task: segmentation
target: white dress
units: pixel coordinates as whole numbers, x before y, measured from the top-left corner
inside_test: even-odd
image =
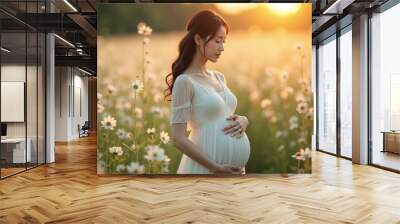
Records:
[[[211,159],[220,164],[228,164],[245,167],[250,155],[250,145],[248,137],[244,132],[241,138],[231,137],[229,134],[225,135],[222,129],[232,122],[225,119],[234,113],[237,105],[236,96],[230,91],[226,85],[225,79],[222,73],[214,71],[210,73],[212,77],[218,80],[219,84],[223,86],[223,90],[218,92],[212,87],[202,83],[189,75],[182,74],[177,77],[174,84],[172,93],[171,114],[171,124],[178,123],[187,123],[190,133],[188,138],[195,144]],[[183,154],[177,173],[180,174],[212,174],[210,170]]]

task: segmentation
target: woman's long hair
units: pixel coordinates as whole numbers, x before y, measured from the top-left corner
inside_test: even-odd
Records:
[[[187,33],[179,43],[179,55],[175,60],[172,65],[172,72],[165,77],[165,81],[168,87],[165,91],[165,96],[170,102],[174,83],[177,77],[185,71],[191,63],[194,57],[196,50],[196,45],[194,39],[195,34],[198,34],[205,41],[204,45],[212,39],[216,34],[220,26],[224,26],[227,34],[229,30],[229,27],[222,17],[219,16],[214,12],[210,10],[203,10],[194,15],[191,19],[186,26]]]

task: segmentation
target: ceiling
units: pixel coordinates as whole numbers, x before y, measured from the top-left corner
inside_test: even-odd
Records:
[[[55,32],[60,38],[56,38],[56,65],[80,66],[96,74],[97,43],[96,39],[97,25],[97,18],[96,5],[100,3],[123,3],[146,2],[155,2],[160,3],[173,1],[159,0],[151,1],[143,0],[47,0],[47,6],[45,0],[34,1],[16,0],[1,0],[0,5],[0,17],[2,32],[6,42],[15,42],[9,46],[17,50],[24,51],[25,42],[24,35],[25,29],[42,32]],[[351,17],[367,10],[371,10],[379,6],[389,0],[305,0],[303,1],[291,0],[284,1],[280,0],[272,1],[246,1],[249,2],[285,2],[300,3],[307,2],[313,4],[313,15],[312,19],[313,27],[313,42],[315,43],[336,31],[337,27],[344,26],[348,23],[351,23]],[[35,46],[30,44],[28,48],[28,52],[33,51],[30,48]],[[204,0],[191,0],[191,2],[204,2]],[[234,1],[230,0],[225,2],[247,2],[245,1]],[[66,40],[75,46],[72,46],[61,39]]]
[[[0,16],[2,35],[2,45],[13,50],[7,54],[2,54],[3,59],[15,63],[19,63],[19,61],[24,61],[25,55],[29,58],[36,57],[37,44],[25,43],[25,32],[27,29],[28,35],[28,41],[38,34],[35,33],[54,32],[57,35],[55,39],[55,44],[56,66],[78,66],[88,71],[93,74],[96,74],[97,44],[96,37],[97,33],[96,29],[97,25],[96,0],[47,0],[47,5],[45,0],[40,1],[10,0],[0,0]],[[31,32],[36,35],[28,34]],[[44,46],[39,45],[39,48]]]

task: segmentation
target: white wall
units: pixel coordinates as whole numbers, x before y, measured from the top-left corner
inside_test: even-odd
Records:
[[[72,128],[71,133],[74,138],[77,138],[79,133],[77,128],[78,124],[83,125],[85,121],[88,121],[88,79],[87,77],[83,77],[79,75],[74,75],[74,84],[73,82],[74,88],[73,96],[74,102],[74,108],[72,108],[72,115],[73,119],[71,120],[71,124]],[[77,71],[76,69],[75,72]],[[81,74],[83,73],[78,73]]]
[[[45,92],[44,87],[44,76],[41,66],[33,66],[29,65],[27,66],[19,64],[3,64],[1,67],[2,82],[24,82],[26,87],[26,106],[25,103],[25,99],[22,103],[22,107],[18,109],[4,106],[1,108],[2,112],[13,113],[18,113],[11,110],[22,110],[21,113],[27,115],[26,120],[19,122],[5,122],[7,125],[7,137],[12,138],[24,138],[25,134],[29,140],[29,146],[31,149],[32,162],[38,162],[35,160],[39,159],[38,163],[44,163],[45,156],[44,155],[45,145],[44,134],[45,136],[44,124],[45,126],[44,105]],[[24,94],[24,90],[19,90],[21,94]],[[7,98],[7,95],[2,95],[2,98]]]
[[[1,68],[1,81],[18,81],[25,82],[26,69],[25,65],[2,65]],[[25,122],[10,122],[12,123],[7,123],[7,136],[10,137],[25,137]],[[7,108],[1,108],[1,110],[7,110]]]
[[[82,75],[85,75],[75,68],[69,67],[56,67],[56,76],[55,107],[55,122],[56,124],[55,141],[67,141],[79,138],[78,131],[78,124],[83,125],[88,119],[88,78]],[[83,108],[80,114],[79,105]]]
[[[68,141],[68,119],[69,115],[68,108],[68,102],[69,98],[68,94],[69,90],[68,91],[70,81],[69,80],[70,78],[68,74],[68,67],[56,67],[55,70],[55,141]]]
[[[26,68],[25,65],[13,65],[7,64],[9,65],[2,65],[1,68],[1,81],[11,81],[26,82],[25,78],[26,74],[26,69],[27,69],[29,75],[35,68],[31,66],[29,66]],[[7,136],[10,137],[25,137],[25,130],[26,122],[7,122]],[[28,92],[27,95],[28,98],[36,97],[36,90],[33,92]],[[28,119],[28,121],[36,120],[36,114],[33,115],[35,116],[33,119],[32,114],[27,113]],[[31,99],[27,99],[28,103],[29,102],[33,101]],[[7,110],[7,108],[1,108],[1,110]],[[32,125],[27,126],[31,128]],[[28,132],[28,137],[30,137],[29,134]]]

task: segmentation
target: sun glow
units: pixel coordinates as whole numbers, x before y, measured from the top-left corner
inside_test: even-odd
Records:
[[[264,7],[270,11],[271,12],[280,15],[288,15],[297,12],[300,8],[301,4],[297,3],[273,3],[257,4],[249,3],[251,4],[237,3],[215,3],[218,9],[219,9],[225,13],[233,15],[236,15],[244,11],[252,9],[258,7]]]
[[[272,4],[267,4],[266,7],[270,9],[272,11],[280,15],[287,15],[295,12],[299,10],[300,6],[300,4],[294,3],[270,3]]]

